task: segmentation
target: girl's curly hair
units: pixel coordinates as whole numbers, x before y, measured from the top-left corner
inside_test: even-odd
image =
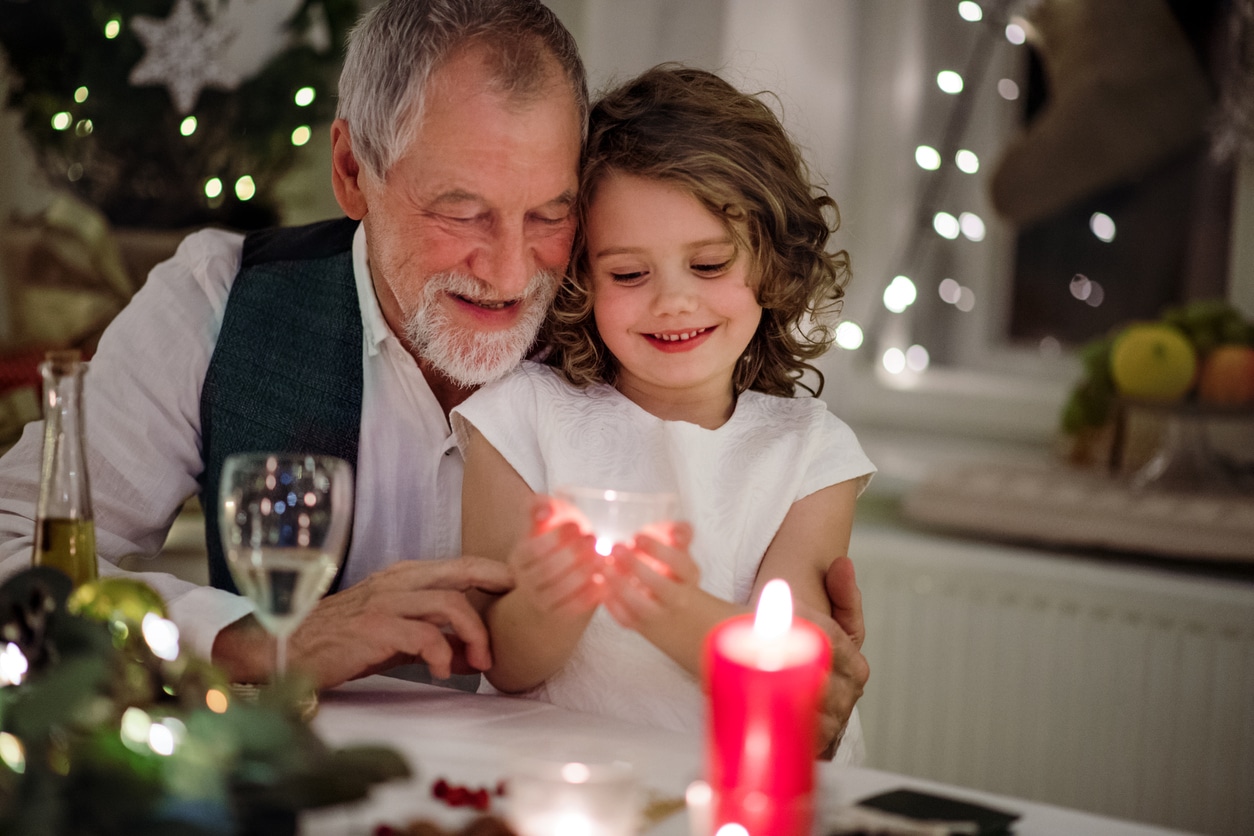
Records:
[[[772,111],[756,97],[743,93],[711,72],[665,63],[604,95],[592,110],[583,161],[578,212],[580,221],[569,274],[562,280],[541,340],[550,348],[546,360],[576,386],[616,381],[617,363],[600,338],[595,325],[585,229],[588,212],[601,182],[612,174],[625,174],[672,183],[690,193],[723,222],[740,251],[748,253],[763,319],[734,372],[733,391],[754,390],[790,398],[798,385],[816,396],[823,388],[823,375],[810,363],[829,348],[850,270],[846,251],[826,252],[827,241],[839,222],[838,207],[824,189],[814,184],[801,155]],[[800,381],[807,369],[817,376],[816,389]]]

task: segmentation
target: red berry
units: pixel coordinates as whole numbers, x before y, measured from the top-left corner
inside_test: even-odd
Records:
[[[469,792],[464,786],[451,786],[448,792],[446,803],[454,807],[466,806],[469,802]]]
[[[470,793],[470,803],[477,811],[485,811],[489,809],[490,801],[488,791],[484,788],[480,788]]]
[[[447,782],[444,778],[440,778],[433,784],[432,791],[434,797],[436,798],[443,799],[447,797],[449,790],[449,786]]]

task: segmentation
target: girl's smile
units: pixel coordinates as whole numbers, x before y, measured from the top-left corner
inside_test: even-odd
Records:
[[[586,229],[596,325],[603,341],[619,363],[617,388],[649,412],[664,418],[718,427],[730,417],[733,407],[732,372],[758,327],[762,312],[751,284],[750,259],[739,249],[723,222],[680,185],[631,175],[613,174],[600,181],[588,211]]]

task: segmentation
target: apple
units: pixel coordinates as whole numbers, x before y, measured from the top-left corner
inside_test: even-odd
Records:
[[[1228,406],[1241,406],[1254,405],[1254,347],[1235,344],[1220,345],[1206,355],[1202,362],[1197,387],[1197,398],[1200,403]]]

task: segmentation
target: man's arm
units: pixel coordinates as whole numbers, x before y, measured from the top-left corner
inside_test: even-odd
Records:
[[[155,267],[146,283],[105,332],[85,378],[84,402],[88,468],[102,575],[119,572],[112,564],[127,554],[153,555],[161,548],[170,525],[187,497],[198,490],[196,477],[202,468],[199,449],[199,391],[216,339],[223,308],[239,263],[241,236],[218,231],[204,231],[184,240],[173,258]],[[15,447],[0,462],[0,575],[10,575],[29,565],[38,488],[43,425],[33,421]],[[164,598],[181,631],[184,645],[207,657],[216,631],[252,610],[244,599],[160,573],[140,573]]]

